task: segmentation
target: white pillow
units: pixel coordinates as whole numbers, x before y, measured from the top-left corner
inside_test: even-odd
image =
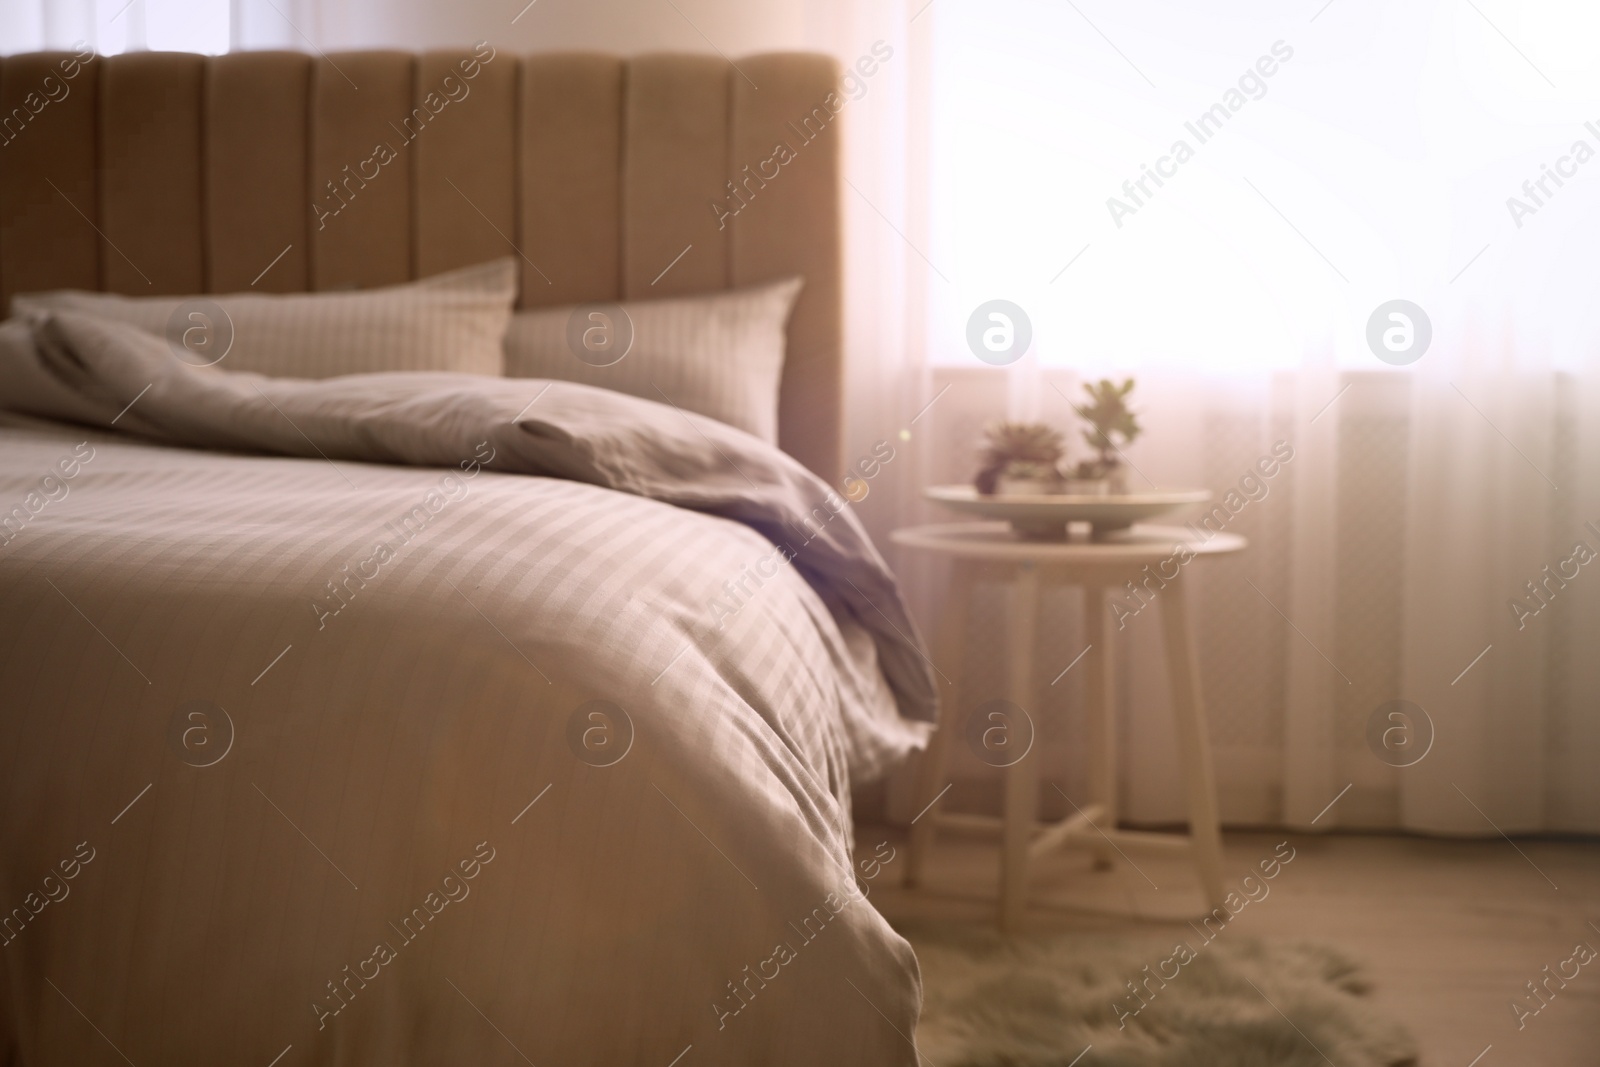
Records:
[[[775,444],[777,440],[778,395],[785,351],[786,323],[803,281],[797,277],[752,288],[692,296],[610,304],[588,304],[523,311],[514,314],[505,339],[507,376],[557,379],[593,385],[675,406],[717,419]]]
[[[11,314],[21,317],[52,311],[73,311],[134,326],[168,338],[176,356],[190,363],[279,377],[321,378],[360,373],[413,370],[449,371],[499,376],[503,370],[503,340],[516,295],[518,266],[508,257],[410,283],[371,290],[281,294],[251,293],[140,297],[72,290],[16,295]]]

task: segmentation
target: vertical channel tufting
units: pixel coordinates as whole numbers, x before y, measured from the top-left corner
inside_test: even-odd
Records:
[[[97,83],[102,64],[86,50],[82,53],[54,52],[9,56],[0,63],[0,298],[7,302],[15,293],[56,288],[99,289],[101,241],[95,231],[99,216],[96,188],[96,145]]]
[[[105,290],[137,295],[193,293],[204,289],[203,210],[201,191],[201,95],[206,59],[191,53],[145,53],[122,54],[104,59],[100,83],[99,142],[101,228],[110,247],[101,256],[102,283]]]
[[[714,56],[663,54],[637,57],[628,64],[624,124],[622,220],[623,292],[628,298],[639,299],[726,288],[729,282],[727,233],[713,208],[727,194],[729,147],[730,77],[737,77],[726,61]]]
[[[418,131],[411,149],[415,154],[415,242],[419,278],[510,254],[516,225],[514,164],[517,79],[515,57],[485,44],[474,50],[428,52],[418,58],[415,108],[410,126]],[[519,260],[521,269],[530,270],[526,262]]]
[[[621,152],[624,64],[615,57],[589,54],[555,54],[523,58],[521,65],[518,124],[519,245],[523,254],[522,306],[534,306],[618,299],[621,295]]]
[[[370,51],[341,54],[312,61],[309,173],[311,287],[317,291],[379,286],[407,281],[414,276],[413,207],[414,133],[407,133],[415,98],[415,56],[403,52]]]
[[[215,57],[208,62],[204,123],[207,289],[216,292],[294,292],[308,289],[310,209],[306,188],[311,58],[295,52],[244,52]]]
[[[731,166],[735,190],[722,200],[720,214],[729,229],[730,284],[741,286],[798,274],[805,282],[789,324],[779,415],[780,445],[815,471],[840,471],[842,442],[835,413],[841,410],[843,389],[841,256],[839,159],[841,138],[837,126],[844,102],[837,89],[838,70],[831,58],[813,54],[770,54],[741,59],[739,68],[750,78],[732,75]],[[834,426],[834,433],[818,432],[823,425]]]

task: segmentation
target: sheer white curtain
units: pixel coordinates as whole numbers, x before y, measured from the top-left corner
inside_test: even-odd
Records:
[[[807,6],[808,31],[803,46],[834,54],[847,73],[843,118],[845,187],[843,191],[846,273],[845,339],[847,355],[846,465],[871,455],[878,441],[889,442],[896,455],[872,481],[852,484],[859,512],[881,542],[916,500],[923,476],[916,466],[923,454],[917,446],[924,426],[917,413],[929,397],[930,366],[923,356],[927,346],[927,266],[917,249],[926,245],[930,219],[926,205],[927,113],[931,22],[923,9],[927,0],[810,0]]]
[[[65,50],[83,44],[105,55],[145,49],[200,52],[215,54],[238,48],[279,48],[306,49],[325,46],[325,5],[308,0],[0,0],[0,54],[48,49]]]
[[[1600,831],[1600,567],[1577,561],[1600,551],[1600,340],[1591,288],[1600,208],[1600,75],[1583,51],[1598,14],[1580,5],[1440,2],[1393,7],[1361,2],[1216,6],[937,0],[909,26],[911,84],[900,115],[912,148],[926,135],[925,165],[912,153],[904,215],[892,216],[902,275],[854,274],[851,295],[878,315],[899,307],[911,362],[873,396],[892,419],[938,398],[916,427],[897,497],[863,505],[878,527],[944,517],[915,499],[922,483],[969,478],[972,442],[984,421],[1007,414],[1071,424],[1068,402],[1085,378],[1132,373],[1148,433],[1130,453],[1138,481],[1229,489],[1279,440],[1295,458],[1231,526],[1252,538],[1250,553],[1195,572],[1197,617],[1226,819],[1239,823],[1408,828],[1431,832]],[[1154,627],[1134,626],[1123,636],[1125,810],[1139,822],[1183,818]],[[1034,323],[1034,352],[1009,369],[983,368],[965,347],[965,319],[980,302],[999,297],[1021,304]],[[1420,305],[1433,340],[1419,360],[1391,367],[1368,344],[1369,317],[1395,298]],[[1003,603],[981,600],[969,633],[967,705],[1002,687]],[[1048,770],[1069,785],[1082,777],[1072,678],[1044,695]],[[1064,667],[1081,645],[1071,599],[1049,606],[1039,661]],[[1428,753],[1409,767],[1392,748],[1382,760],[1367,739],[1375,715]],[[939,576],[902,561],[925,619],[939,612]],[[1425,711],[1392,721],[1384,708],[1399,699]]]
[[[1565,373],[1492,331],[1468,324],[1458,340],[1460,357],[1419,368],[1412,431],[1411,497],[1407,513],[1404,685],[1413,698],[1431,710],[1437,732],[1436,751],[1399,781],[1403,824],[1436,831],[1484,831],[1491,822],[1503,830],[1600,830],[1600,790],[1596,789],[1600,712],[1593,665],[1600,570],[1582,561],[1600,559],[1594,453],[1600,410],[1594,406],[1594,373]]]

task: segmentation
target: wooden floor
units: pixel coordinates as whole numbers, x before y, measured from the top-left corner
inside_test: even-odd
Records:
[[[1375,985],[1374,997],[1412,1030],[1428,1067],[1595,1067],[1600,1064],[1600,956],[1560,987],[1538,1013],[1519,1022],[1511,1002],[1537,1006],[1525,986],[1563,968],[1572,975],[1574,948],[1581,943],[1600,953],[1600,844],[1567,842],[1445,841],[1409,837],[1228,832],[1225,840],[1230,888],[1286,840],[1295,857],[1270,884],[1269,896],[1245,907],[1228,928],[1252,938],[1312,940],[1337,947],[1366,964]],[[1185,922],[1204,912],[1194,874],[1180,859],[1135,856],[1107,871],[1092,871],[1087,855],[1061,852],[1035,864],[1028,932],[1104,931],[1134,934],[1169,929],[1178,937],[1194,935]],[[900,830],[861,825],[856,833],[863,858],[885,839],[897,848],[897,857],[870,886],[870,899],[886,917],[993,923],[998,862],[997,842],[952,834],[940,836],[922,889],[908,891],[898,884],[906,844]]]

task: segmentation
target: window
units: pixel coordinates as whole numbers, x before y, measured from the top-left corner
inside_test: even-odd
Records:
[[[1536,332],[1588,305],[1581,234],[1600,216],[1600,74],[1582,48],[1600,29],[1600,10],[1572,2],[1521,8],[1507,0],[1392,6],[1361,0],[1334,0],[1328,5],[1113,4],[1108,0],[939,0],[933,32],[931,130],[930,336],[941,340],[936,362],[969,362],[962,344],[967,314],[990,298],[1014,301],[1030,314],[1039,362],[1080,366],[1242,368],[1293,365],[1318,346],[1371,366],[1363,328],[1372,309],[1393,298],[1416,300],[1438,321],[1482,312]]]
[[[219,54],[229,50],[233,16],[231,0],[12,0],[0,32],[0,47],[6,54],[43,49],[69,49],[82,42],[104,56],[145,49]]]

